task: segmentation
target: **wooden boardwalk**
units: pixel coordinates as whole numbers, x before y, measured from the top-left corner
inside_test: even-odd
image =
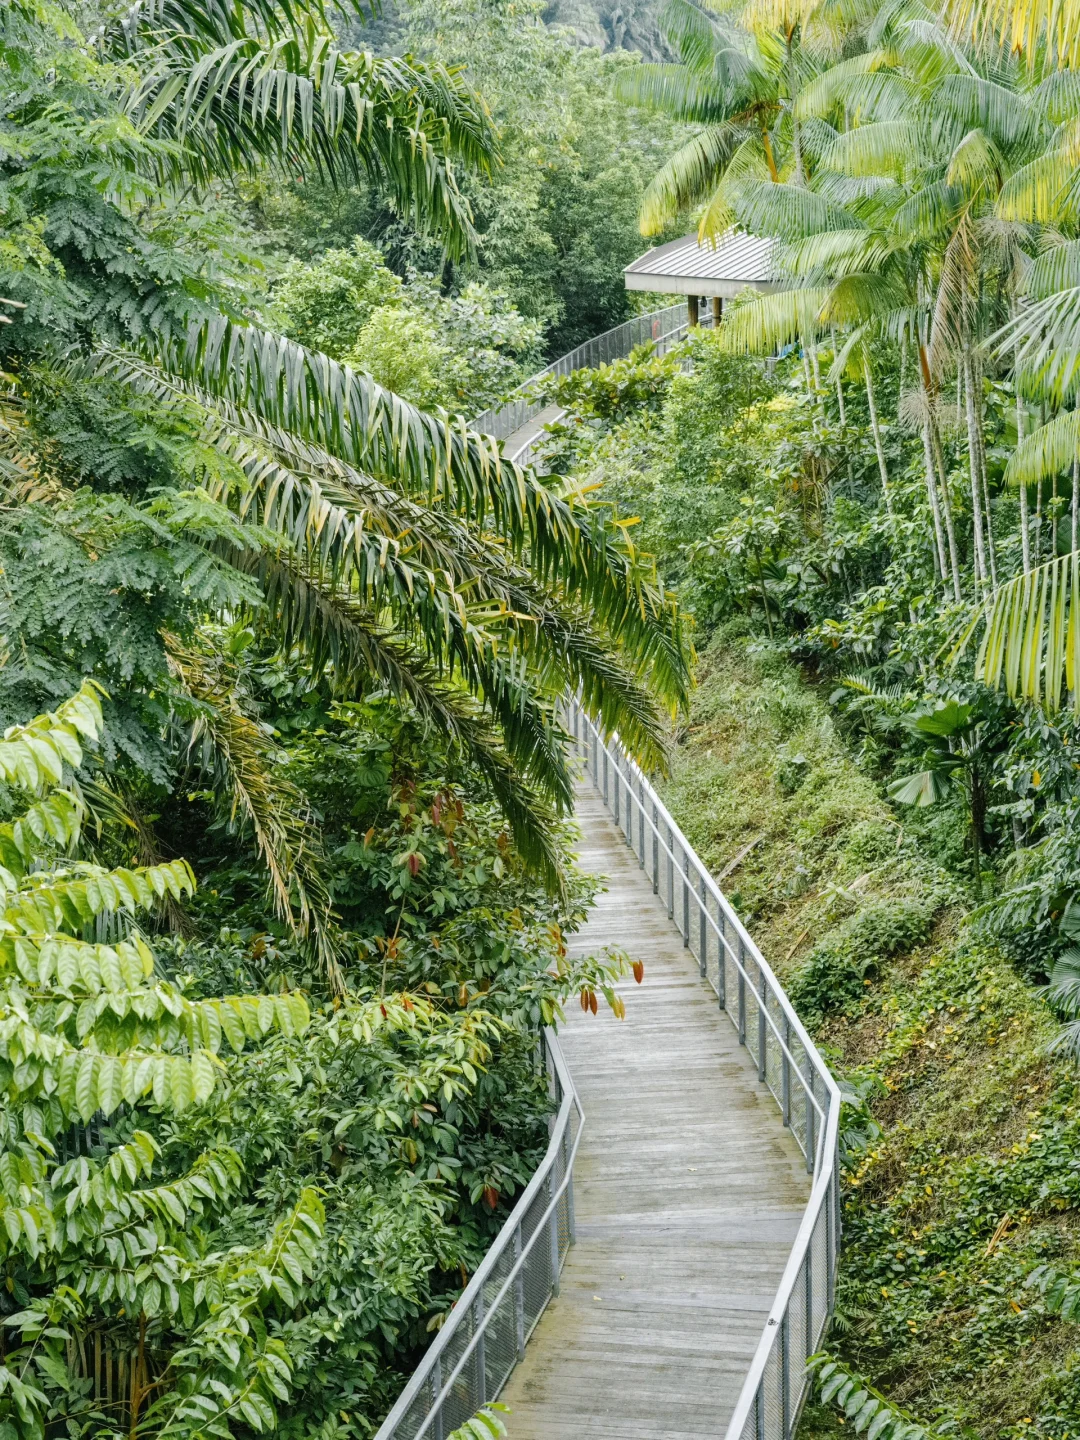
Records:
[[[617,944],[645,962],[645,983],[620,985],[628,1014],[621,1024],[603,1010],[587,1018],[576,1005],[560,1038],[585,1111],[586,1123],[576,1167],[577,1242],[565,1264],[560,1295],[552,1300],[503,1396],[510,1440],[659,1440],[696,1435],[722,1438],[787,1259],[810,1188],[802,1157],[718,1003],[590,783],[578,792],[583,866],[607,878],[607,887],[574,947],[580,954]]]

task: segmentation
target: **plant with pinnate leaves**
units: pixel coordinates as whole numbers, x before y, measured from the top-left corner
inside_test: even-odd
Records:
[[[86,1386],[68,1359],[83,1327],[103,1312],[123,1313],[136,1323],[137,1343],[131,1366],[131,1434],[187,1435],[195,1419],[224,1436],[232,1414],[257,1431],[273,1427],[275,1398],[286,1393],[290,1366],[284,1348],[268,1339],[256,1313],[263,1291],[291,1295],[310,1268],[322,1221],[317,1194],[306,1189],[263,1247],[199,1258],[185,1237],[191,1223],[237,1195],[243,1175],[240,1159],[227,1143],[207,1149],[181,1174],[162,1174],[160,1143],[141,1122],[144,1114],[177,1115],[209,1099],[224,1072],[223,1057],[273,1033],[295,1037],[309,1026],[308,1008],[301,994],[190,999],[160,975],[136,917],[195,888],[186,861],[111,870],[75,857],[89,809],[76,775],[103,726],[99,690],[89,682],[54,712],[9,729],[0,742],[0,776],[11,793],[29,794],[29,807],[0,825],[0,1245],[11,1291],[26,1302],[6,1323],[20,1337],[0,1368],[0,1421],[9,1435],[39,1440],[48,1420],[84,1408]],[[146,1327],[170,1309],[188,1317],[189,1343],[171,1358],[174,1384],[151,1372]],[[64,1158],[89,1125],[97,1135],[93,1153]],[[142,1402],[150,1396],[146,1427],[136,1428]],[[120,1142],[100,1145],[110,1129]]]

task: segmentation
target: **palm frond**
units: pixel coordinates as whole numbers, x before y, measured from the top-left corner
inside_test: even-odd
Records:
[[[967,133],[951,154],[946,174],[946,183],[957,188],[968,197],[981,193],[995,195],[1000,188],[1006,171],[1005,161],[993,139],[981,129],[973,129]]]
[[[1080,157],[1080,128],[1073,124],[1068,134],[1061,137],[1050,150],[1017,169],[1003,185],[996,208],[998,215],[1005,219],[1055,224],[1074,219],[1077,213],[1076,170]]]
[[[1080,551],[1057,558],[1000,586],[991,598],[975,668],[977,677],[994,688],[1004,680],[1009,695],[1044,705],[1051,713],[1061,708],[1064,687],[1071,695],[1073,708],[1080,708]],[[984,616],[980,609],[958,641],[953,654],[961,653]]]
[[[795,183],[777,184],[749,182],[740,189],[735,206],[740,223],[749,233],[774,237],[791,243],[823,231],[849,231],[854,228],[852,212],[835,205],[820,195]]]
[[[584,691],[605,727],[620,730],[628,747],[650,766],[663,762],[664,746],[660,717],[642,686],[653,687],[667,704],[683,705],[689,681],[689,643],[674,604],[658,587],[652,560],[639,556],[606,507],[573,494],[562,497],[522,474],[526,503],[508,518],[500,509],[494,520],[511,545],[493,543],[476,520],[475,508],[451,506],[444,494],[406,496],[320,445],[274,424],[256,411],[216,397],[126,357],[108,357],[107,369],[145,388],[163,403],[199,401],[212,415],[205,437],[225,452],[247,479],[247,489],[234,501],[242,518],[283,536],[324,573],[353,587],[364,603],[376,610],[390,605],[402,624],[410,613],[424,629],[428,650],[445,664],[464,662],[461,646],[468,602],[501,611],[503,627],[543,673],[550,670]],[[210,487],[219,499],[226,493],[223,480]],[[516,559],[528,543],[529,566]]]
[[[1061,413],[1035,430],[1020,442],[1006,467],[1004,478],[1008,485],[1031,485],[1067,471],[1080,456],[1080,416],[1075,409]]]
[[[787,290],[765,295],[732,309],[726,317],[720,331],[720,344],[732,352],[769,353],[779,346],[816,336],[822,326],[821,310],[831,294],[826,287]]]
[[[1034,379],[1056,398],[1060,398],[1074,386],[1080,365],[1080,286],[1065,289],[1022,308],[1016,316],[986,342],[994,354],[1015,358],[1016,371]]]
[[[1080,287],[1080,241],[1075,240],[1052,246],[1037,257],[1028,270],[1023,289],[1026,296],[1036,300],[1045,299],[1063,290]]]
[[[938,236],[952,227],[964,203],[964,195],[960,189],[941,179],[916,192],[897,209],[892,222],[893,233],[901,240],[930,239]]]
[[[174,636],[166,636],[166,651],[171,671],[192,702],[190,746],[222,786],[232,820],[249,826],[268,874],[270,891],[275,910],[299,938],[308,939],[333,991],[344,991],[329,898],[323,877],[324,864],[315,823],[298,791],[277,773],[277,751],[265,730],[241,709],[235,687],[211,647],[184,645]]]
[[[780,263],[784,271],[795,276],[823,279],[854,270],[878,270],[893,253],[893,245],[887,238],[864,229],[829,231],[812,235],[784,247]]]
[[[859,125],[879,121],[894,121],[910,116],[916,89],[910,80],[893,68],[899,58],[893,51],[877,51],[843,60],[828,68],[800,92],[795,107],[796,118],[804,119],[814,115],[823,117],[841,110],[849,125]]]
[[[312,166],[334,180],[373,182],[411,222],[438,235],[459,255],[473,242],[468,206],[458,190],[449,161],[453,158],[480,170],[490,169],[494,154],[493,134],[483,109],[448,72],[366,54],[347,55],[335,49],[327,36],[314,37],[310,46],[288,37],[266,47],[250,37],[205,50],[193,36],[176,37],[160,50],[157,64],[130,95],[129,110],[141,130],[178,144],[159,151],[176,181],[191,176],[200,182],[247,169],[268,159],[299,173]]]
[[[298,562],[279,556],[263,556],[257,569],[286,642],[330,659],[341,682],[353,675],[369,685],[373,679],[416,710],[442,734],[458,744],[485,777],[510,826],[520,856],[554,892],[566,890],[557,832],[556,813],[543,790],[559,790],[563,809],[569,808],[570,785],[552,704],[539,708],[527,682],[511,673],[504,675],[505,703],[498,708],[515,716],[514,723],[497,728],[468,691],[434,666],[424,652],[347,593]],[[538,771],[548,770],[537,787]],[[559,772],[553,786],[550,771]]]
[[[999,145],[1006,147],[1035,145],[1044,134],[1045,123],[1035,107],[1013,86],[996,83],[979,75],[967,74],[953,74],[945,77],[934,93],[935,103],[961,122],[966,128],[983,130]]]
[[[615,92],[620,99],[631,105],[668,115],[683,122],[712,125],[725,121],[741,107],[736,97],[725,89],[714,84],[711,78],[683,64],[649,63],[638,65],[620,72],[615,81]]]
[[[924,139],[919,122],[909,119],[874,122],[859,126],[840,135],[823,157],[823,164],[846,175],[902,175],[918,169],[926,160]]]
[[[746,129],[738,124],[724,122],[707,128],[685,144],[662,166],[647,187],[640,209],[640,229],[644,235],[659,234],[680,212],[710,198],[724,177],[729,166],[749,138]],[[750,141],[759,146],[761,141]]]
[[[903,307],[908,298],[908,290],[903,276],[894,269],[883,274],[859,273],[843,276],[833,284],[820,313],[821,325],[837,325],[845,327],[871,321],[882,323]]]
[[[955,34],[978,45],[995,40],[1006,53],[1020,53],[1032,62],[1045,53],[1049,65],[1075,69],[1080,63],[1080,10],[1073,0],[950,0],[945,11]]]

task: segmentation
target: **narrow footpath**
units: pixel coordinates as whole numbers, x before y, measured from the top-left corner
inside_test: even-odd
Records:
[[[722,1437],[783,1271],[810,1190],[802,1156],[716,999],[590,783],[579,788],[578,818],[583,834],[581,863],[608,881],[587,926],[573,941],[578,954],[618,945],[645,963],[644,983],[621,983],[627,1014],[621,1023],[602,1007],[596,1018],[574,1007],[560,1039],[587,1117],[576,1168],[577,1242],[567,1257],[559,1296],[552,1300],[503,1395],[510,1440],[662,1440],[693,1436]]]

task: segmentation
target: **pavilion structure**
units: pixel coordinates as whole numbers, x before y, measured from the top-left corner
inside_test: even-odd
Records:
[[[751,236],[730,230],[715,244],[699,242],[697,235],[689,235],[648,251],[624,269],[626,289],[686,296],[689,325],[698,325],[703,304],[711,300],[713,325],[718,325],[722,316],[724,299],[733,298],[748,287],[766,293],[782,289],[787,282],[779,275],[774,261],[776,242],[771,239]]]

